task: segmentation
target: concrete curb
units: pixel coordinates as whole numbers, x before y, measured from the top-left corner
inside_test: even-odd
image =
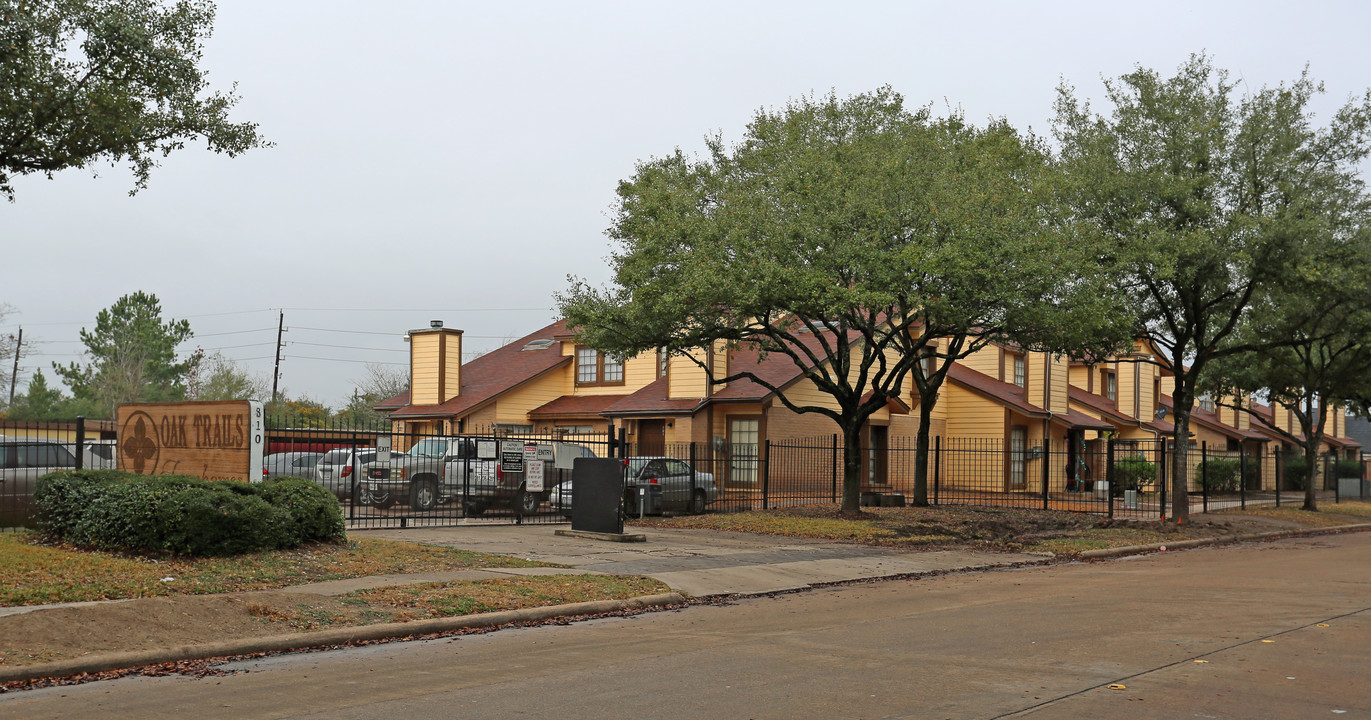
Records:
[[[683,603],[685,599],[680,593],[667,593],[622,600],[595,601],[465,616],[333,629],[316,632],[251,638],[211,644],[112,654],[15,667],[0,666],[0,683],[64,677],[175,662],[270,652],[285,652],[352,643],[449,632],[464,629],[490,627],[504,624],[597,614]]]
[[[1081,559],[1096,559],[1157,552],[1164,548],[1169,550],[1257,541],[1263,541],[1299,537],[1305,537],[1371,530],[1371,523],[1328,527],[1275,531],[1226,537],[1193,539],[1171,542],[1098,549],[1080,552]]]

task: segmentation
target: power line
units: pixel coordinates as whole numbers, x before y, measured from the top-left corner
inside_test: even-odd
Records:
[[[203,337],[212,337],[225,335],[242,334],[254,332],[263,332],[274,329],[272,328],[261,328],[259,329],[232,331],[213,333],[196,333],[194,337],[198,338]]]
[[[348,346],[329,344],[313,343],[301,341],[290,341],[286,345],[300,345],[346,349],[364,350],[386,352],[399,352],[404,353],[409,352],[408,349],[400,348],[378,348],[370,347]]]
[[[225,346],[210,348],[202,348],[203,350],[212,351],[249,347],[255,347],[272,345],[276,344],[273,342],[265,342],[261,343],[244,344],[229,346]]]
[[[409,364],[405,362],[392,362],[376,361],[358,360],[297,355],[290,355],[282,358],[308,359],[335,362],[343,362],[367,364],[388,365],[405,366]]]

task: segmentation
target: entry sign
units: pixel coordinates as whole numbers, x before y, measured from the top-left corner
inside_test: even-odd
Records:
[[[529,463],[525,471],[525,483],[527,492],[542,492],[544,489],[544,473],[545,463],[538,461],[534,461]]]
[[[501,468],[503,472],[510,473],[522,473],[524,470],[524,455],[523,451],[524,445],[521,441],[510,441],[506,440],[501,442]]]

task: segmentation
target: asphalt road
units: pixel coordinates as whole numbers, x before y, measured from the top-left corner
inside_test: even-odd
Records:
[[[1371,534],[1362,533],[1151,555],[1114,561],[870,583],[637,616],[237,663],[238,675],[201,678],[135,678],[0,695],[0,718],[267,718],[515,718],[1304,718],[1371,717]]]

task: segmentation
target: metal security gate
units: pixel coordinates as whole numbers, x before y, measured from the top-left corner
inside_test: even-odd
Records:
[[[558,487],[571,478],[571,467],[575,457],[610,457],[611,444],[609,434],[513,434],[502,431],[478,431],[454,435],[420,432],[299,427],[283,421],[267,429],[267,454],[311,452],[322,454],[310,477],[339,500],[349,529],[444,526],[479,522],[495,524],[551,524],[568,522],[569,502],[563,503]]]

